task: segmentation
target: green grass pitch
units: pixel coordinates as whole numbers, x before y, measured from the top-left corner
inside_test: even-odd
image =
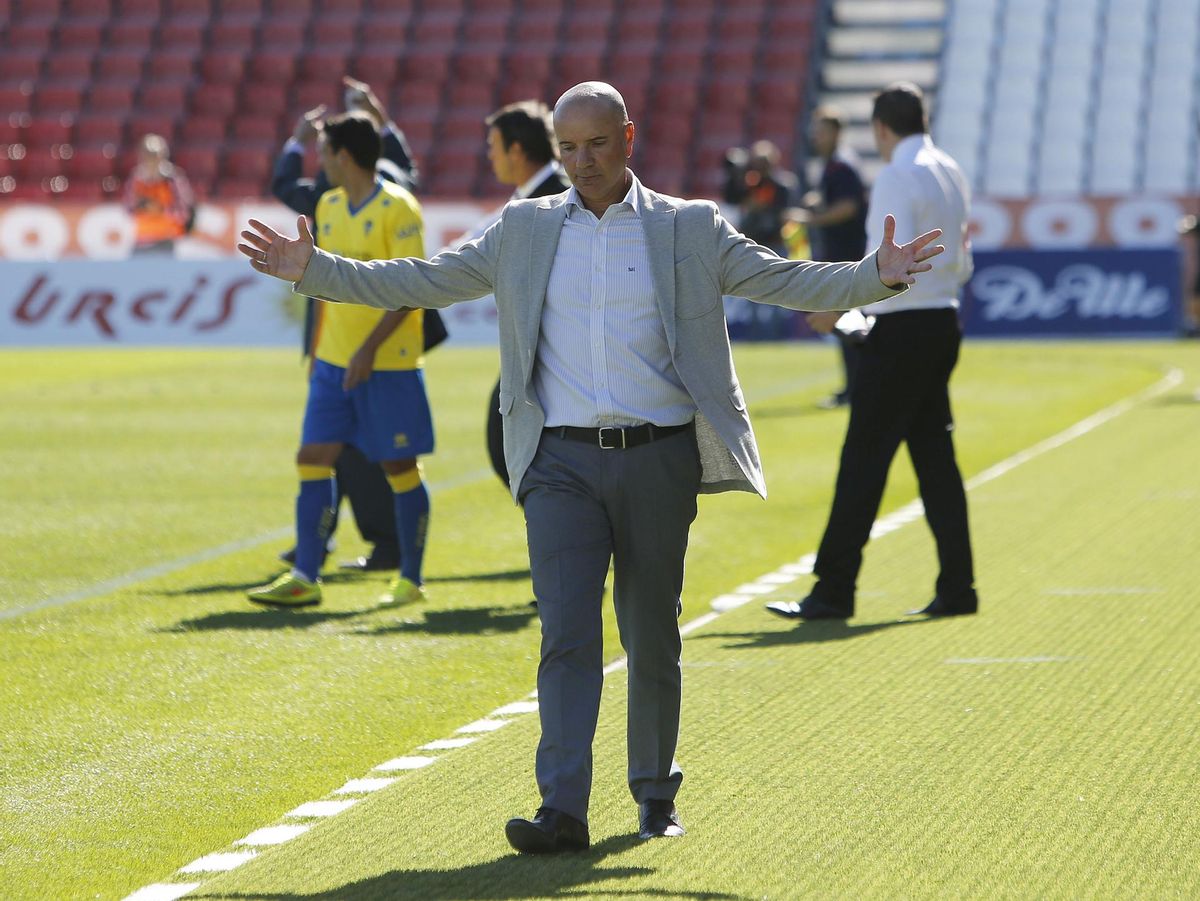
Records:
[[[899,614],[928,600],[934,575],[933,542],[919,519],[868,545],[856,618],[843,625],[793,625],[767,616],[758,600],[724,614],[687,635],[681,745],[683,840],[637,843],[636,810],[624,785],[624,671],[609,675],[597,741],[590,852],[542,861],[511,855],[501,825],[537,807],[532,768],[537,716],[527,714],[457,750],[418,751],[532,691],[538,643],[520,513],[487,468],[482,426],[497,359],[490,349],[439,348],[427,361],[439,446],[424,468],[434,492],[424,607],[383,612],[374,603],[388,576],[327,574],[326,603],[304,611],[257,610],[241,594],[282,570],[274,555],[289,544],[304,370],[293,352],[17,350],[0,355],[0,891],[3,899],[120,899],[148,884],[201,883],[188,897],[289,899],[626,898],[1192,898],[1200,895],[1200,604],[1200,346],[1195,343],[967,343],[953,386],[960,464],[968,479],[1178,370],[1182,380],[1106,423],[970,491],[982,615],[946,622],[906,623]],[[708,614],[710,601],[815,550],[828,509],[846,413],[816,411],[814,402],[836,386],[834,349],[771,345],[734,348],[772,491],[766,503],[748,495],[703,496],[691,540],[683,622]],[[280,823],[312,827],[225,874],[178,872],[204,855],[244,851],[237,840]],[[366,775],[396,779],[330,819],[287,818],[288,813]],[[916,497],[910,464],[899,454],[881,514]],[[434,754],[434,765],[384,774],[374,768],[395,757]],[[347,514],[333,562],[363,549]],[[799,597],[811,580],[805,576],[770,597]],[[622,654],[608,609],[607,659]]]

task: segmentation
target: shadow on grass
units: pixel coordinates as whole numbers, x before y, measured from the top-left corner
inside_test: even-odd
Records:
[[[736,899],[742,897],[720,892],[681,891],[655,888],[640,889],[602,888],[594,884],[604,881],[652,876],[655,870],[645,867],[605,867],[599,865],[610,856],[630,849],[642,843],[634,834],[608,838],[584,852],[536,858],[511,854],[485,863],[447,870],[394,870],[388,873],[349,883],[331,891],[310,893],[198,894],[189,897],[232,899],[252,898],[273,901],[379,901],[383,899],[423,899],[427,901],[449,901],[453,899],[519,899],[531,897],[658,897],[704,899]]]
[[[248,582],[227,582],[196,585],[174,590],[162,591],[156,594],[166,597],[188,597],[230,593],[239,594],[270,582],[282,572],[282,567],[273,570],[271,575]],[[362,581],[363,574],[353,571],[332,571],[321,574],[321,581],[326,584],[335,584]]]
[[[426,577],[424,581],[428,583],[457,582],[498,582],[527,580],[532,576],[529,568],[487,573],[482,573],[459,575],[447,575]]]
[[[781,630],[741,632],[703,632],[695,636],[693,640],[716,639],[731,639],[722,647],[731,649],[762,648],[848,640],[886,629],[929,621],[925,619],[908,619],[885,622],[854,624],[839,620],[827,620],[801,623],[789,630]]]
[[[489,607],[426,611],[422,622],[403,621],[357,630],[356,634],[379,635],[413,633],[434,635],[491,634],[518,631],[525,628],[537,615],[536,609],[529,607],[514,608],[513,607]],[[407,608],[394,608],[401,611]]]
[[[1193,408],[1200,404],[1200,391],[1192,393],[1173,393],[1162,396],[1152,401],[1150,405],[1157,407],[1188,407]]]
[[[453,635],[491,634],[519,631],[526,627],[538,612],[530,607],[490,607],[444,610],[423,610],[419,605],[396,607],[373,606],[352,610],[323,610],[311,608],[254,607],[245,609],[220,611],[180,621],[172,626],[154,630],[161,633],[184,633],[193,631],[306,629],[328,623],[347,622],[380,612],[423,614],[423,621],[391,621],[374,626],[365,624],[353,630],[353,634],[370,636],[398,634]]]

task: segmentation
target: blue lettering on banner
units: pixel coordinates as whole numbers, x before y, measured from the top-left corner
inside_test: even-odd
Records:
[[[982,336],[1071,335],[1162,335],[1177,332],[1181,319],[1181,281],[1179,252],[1174,249],[1136,250],[1102,250],[1088,251],[1016,251],[976,252],[975,270],[964,297],[964,329],[967,334]]]

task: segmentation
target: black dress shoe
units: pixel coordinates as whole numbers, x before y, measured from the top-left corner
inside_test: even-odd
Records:
[[[923,615],[931,617],[941,617],[976,614],[978,610],[978,598],[972,593],[970,597],[951,601],[940,596],[935,596],[933,600],[924,608],[909,611],[905,614],[911,616]]]
[[[548,854],[586,850],[590,843],[588,829],[585,823],[560,811],[547,807],[541,807],[532,820],[517,818],[509,820],[505,827],[506,837],[512,847],[519,852],[533,854]]]
[[[684,835],[685,831],[681,823],[674,803],[670,800],[650,800],[639,804],[640,821],[639,836],[642,840],[658,837],[678,837]]]
[[[385,571],[398,570],[400,565],[400,555],[395,549],[382,549],[377,545],[368,556],[360,556],[352,560],[339,563],[340,569],[362,571]]]
[[[765,606],[768,611],[785,618],[794,619],[802,619],[807,621],[824,620],[849,619],[853,614],[853,609],[831,605],[810,595],[800,602],[788,601],[771,602]]]

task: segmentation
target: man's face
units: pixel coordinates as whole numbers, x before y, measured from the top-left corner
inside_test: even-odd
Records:
[[[510,185],[518,184],[512,157],[514,150],[519,147],[515,141],[512,147],[505,148],[503,138],[498,128],[490,127],[487,133],[487,155],[496,178],[501,184]]]
[[[811,136],[814,149],[818,155],[824,158],[828,158],[832,156],[837,147],[838,133],[834,126],[825,121],[815,120],[811,127]]]
[[[624,195],[626,166],[633,147],[634,127],[632,122],[623,122],[618,114],[605,103],[588,100],[577,100],[556,111],[554,124],[564,170],[581,197],[588,205],[618,202]]]
[[[337,187],[342,185],[342,177],[341,166],[337,154],[331,150],[326,135],[323,133],[319,135],[317,144],[320,163],[327,178],[332,186]]]

